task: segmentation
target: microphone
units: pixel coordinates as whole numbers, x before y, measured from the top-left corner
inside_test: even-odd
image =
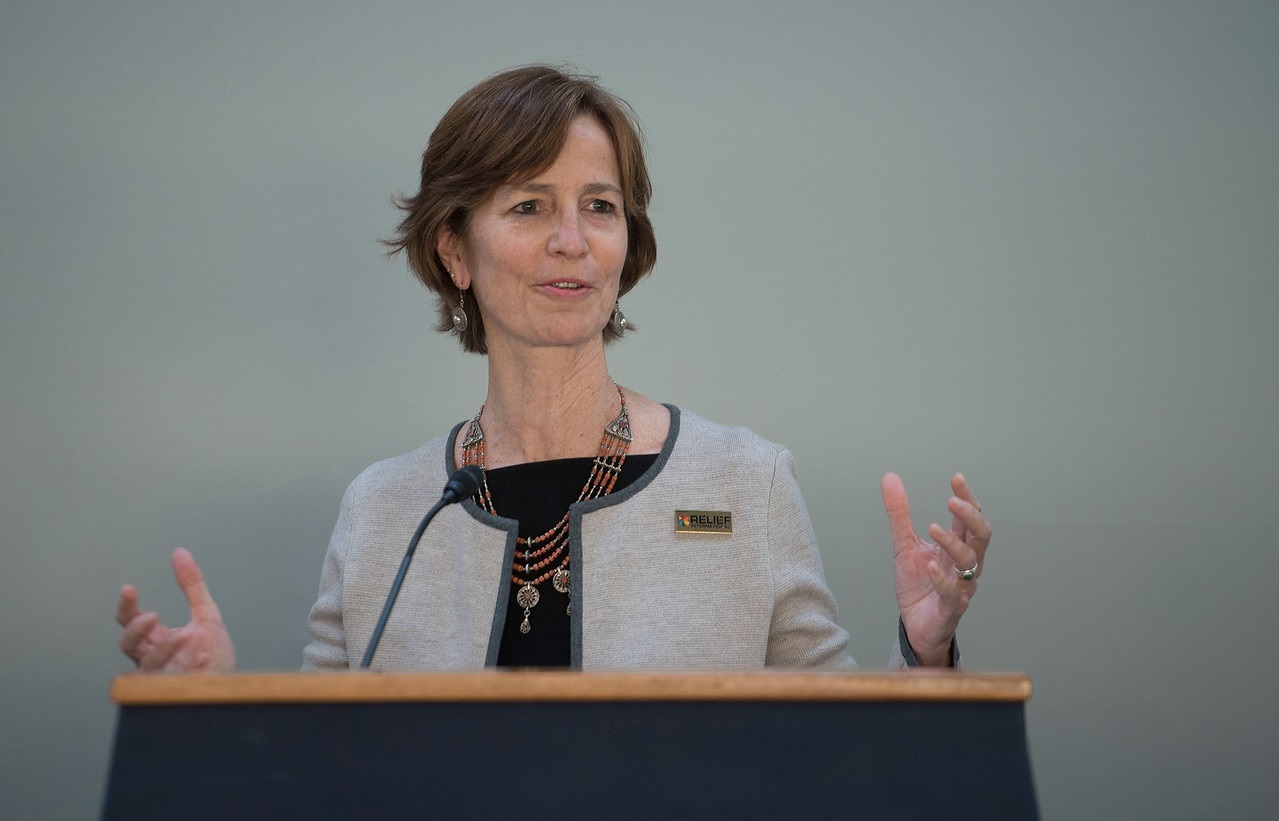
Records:
[[[442,495],[441,501],[443,506],[460,501],[476,493],[484,479],[484,472],[476,465],[467,465],[457,470],[449,477]]]
[[[469,465],[456,470],[449,478],[440,499],[424,516],[413,535],[392,585],[385,604],[360,665],[360,669],[367,669],[370,665],[410,564],[422,535],[433,518],[445,507],[473,495],[478,489],[483,480],[483,471],[477,466]]]

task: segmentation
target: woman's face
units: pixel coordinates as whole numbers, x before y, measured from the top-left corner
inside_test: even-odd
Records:
[[[618,163],[611,138],[596,118],[582,114],[571,124],[567,139],[554,165],[532,179],[499,187],[477,209],[463,239],[445,230],[437,243],[437,251],[458,284],[478,305],[484,321],[489,353],[545,347],[599,345],[617,295],[627,251],[627,229]]]

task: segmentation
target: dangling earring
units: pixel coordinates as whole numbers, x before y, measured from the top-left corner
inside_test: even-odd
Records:
[[[459,304],[452,309],[452,316],[453,328],[455,332],[460,334],[466,331],[469,325],[469,321],[465,309],[464,291],[459,288]]]
[[[620,308],[620,300],[616,302],[610,318],[610,324],[613,330],[619,335],[623,335],[629,326],[628,321]]]

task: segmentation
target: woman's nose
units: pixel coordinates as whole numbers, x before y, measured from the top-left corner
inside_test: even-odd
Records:
[[[587,244],[582,229],[580,216],[575,211],[566,209],[557,221],[554,227],[554,232],[550,240],[548,249],[553,253],[574,257],[583,255],[587,249]]]

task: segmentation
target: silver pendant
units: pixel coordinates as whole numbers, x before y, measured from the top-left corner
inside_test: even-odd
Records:
[[[527,610],[535,606],[540,601],[540,595],[537,589],[530,582],[526,582],[517,593],[516,601],[519,606]]]
[[[560,593],[567,594],[570,590],[570,572],[566,567],[562,566],[555,571],[552,580],[554,589]]]

